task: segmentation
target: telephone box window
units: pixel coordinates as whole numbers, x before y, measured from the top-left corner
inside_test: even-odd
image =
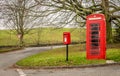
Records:
[[[100,54],[99,51],[99,47],[98,49],[99,45],[99,24],[98,23],[97,23],[90,24],[91,28],[90,26],[91,32],[90,30],[91,34],[91,41],[90,39],[91,43],[91,54],[95,54],[93,55],[97,54],[96,55]]]
[[[100,38],[99,37],[98,35],[93,35],[95,36],[91,36],[92,39],[96,38]]]
[[[92,55],[96,55],[100,53],[97,51],[92,51],[91,53]]]
[[[92,31],[91,34],[99,34],[99,31]]]
[[[91,43],[92,47],[95,47],[100,45],[97,43],[92,43],[92,45]]]
[[[91,27],[96,27],[100,26],[96,23],[92,24],[91,23]]]
[[[99,39],[95,39],[91,40],[92,43],[97,42],[99,42]]]
[[[99,28],[97,27],[92,27],[91,30],[99,30]]]
[[[96,47],[91,47],[91,49],[99,49],[99,46],[94,46]]]

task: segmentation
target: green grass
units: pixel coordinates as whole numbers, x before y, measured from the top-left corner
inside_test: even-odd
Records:
[[[109,60],[113,60],[117,62],[120,62],[120,47],[119,49],[113,48],[115,49],[108,49],[107,54],[107,59]]]
[[[40,67],[43,66],[41,67],[48,66],[73,66],[93,64],[103,64],[107,61],[105,60],[87,60],[86,57],[86,52],[82,50],[84,50],[84,47],[79,47],[82,45],[76,45],[74,46],[70,46],[69,49],[69,61],[67,62],[65,61],[66,57],[65,48],[59,48],[51,50],[44,52],[34,55],[28,57],[17,62],[16,64],[20,66],[27,67],[34,67],[32,68],[36,67]],[[105,59],[109,60],[113,60],[117,62],[120,62],[120,49],[112,48],[111,48],[107,50],[107,54],[106,56],[107,58]]]
[[[67,31],[70,32],[71,32],[71,36],[72,42],[76,42],[85,41],[85,29],[81,29],[81,28],[78,29],[74,28],[76,29],[72,28],[63,28],[59,29],[49,28],[42,28],[40,29],[32,29],[28,34],[24,35],[24,42],[26,46],[39,44],[51,44],[58,43],[62,43],[63,37],[63,32]],[[0,46],[7,46],[11,45],[9,46],[14,46],[19,44],[19,38],[18,40],[17,36],[15,32],[10,32],[10,30],[0,30]]]
[[[34,55],[28,57],[24,59],[17,62],[16,64],[20,66],[29,67],[34,67],[49,66],[72,66],[81,65],[96,64],[101,64],[105,63],[105,60],[86,60],[86,55],[85,51],[80,50],[84,48],[79,47],[81,46],[79,45],[75,45],[77,46],[70,46],[69,49],[69,60],[67,63],[65,60],[66,57],[65,48],[60,48],[52,50],[51,50],[44,52]]]

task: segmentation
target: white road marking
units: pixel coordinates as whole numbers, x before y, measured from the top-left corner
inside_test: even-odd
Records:
[[[17,69],[16,71],[18,72],[20,76],[28,76],[21,70],[23,69]]]

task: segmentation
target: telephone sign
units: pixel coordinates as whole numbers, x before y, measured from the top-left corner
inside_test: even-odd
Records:
[[[105,16],[102,14],[92,14],[87,16],[86,27],[87,27],[86,32],[86,45],[87,55],[87,59],[105,59],[106,57],[106,25]]]

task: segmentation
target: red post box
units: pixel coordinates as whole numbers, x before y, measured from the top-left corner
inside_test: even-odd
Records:
[[[106,57],[106,25],[105,16],[102,14],[92,14],[87,16],[86,27],[86,47],[87,53],[86,51],[87,55],[87,59],[105,59]]]
[[[71,41],[70,32],[64,32],[63,35],[63,43],[66,44],[66,45],[71,43]]]
[[[71,42],[71,39],[70,32],[64,32],[63,35],[63,42],[66,46],[66,61],[68,61],[68,46]]]

